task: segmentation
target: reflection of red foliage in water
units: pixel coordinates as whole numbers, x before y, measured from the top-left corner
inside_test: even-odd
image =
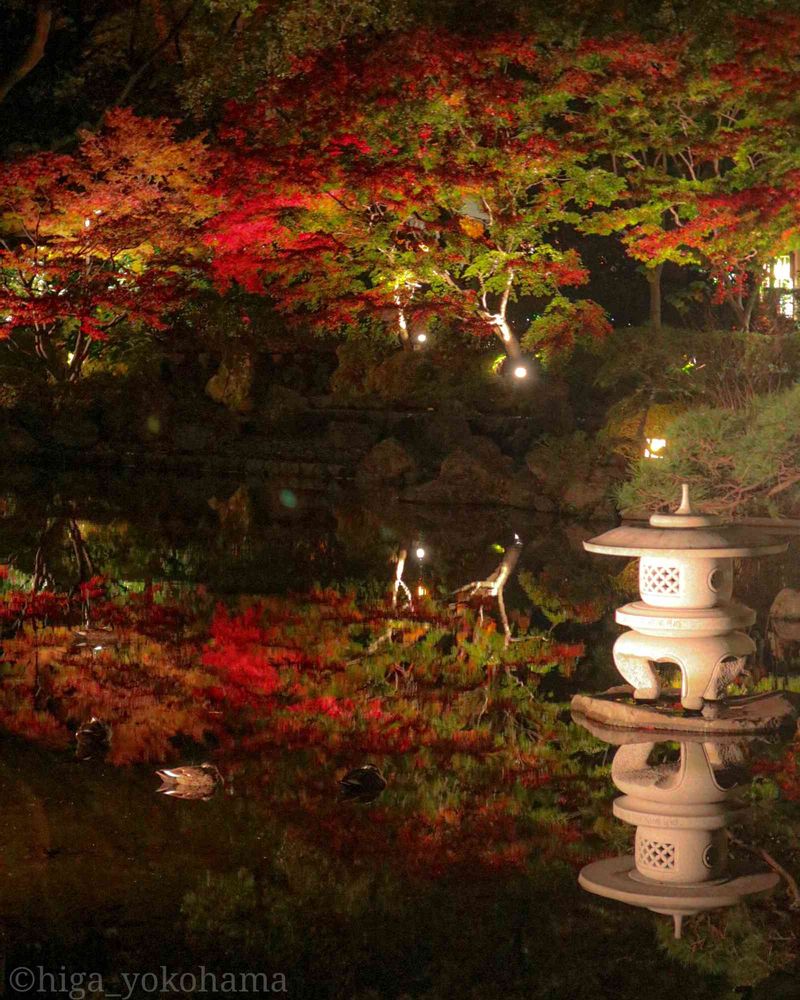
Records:
[[[222,604],[217,606],[210,628],[213,643],[206,646],[202,654],[202,664],[213,668],[225,682],[225,688],[214,688],[214,694],[222,700],[234,694],[233,700],[240,706],[258,696],[271,695],[281,686],[281,677],[272,660],[262,647],[272,641],[275,630],[262,628],[260,623],[263,615],[263,606],[257,603],[240,615],[232,616]],[[285,662],[291,662],[294,651],[283,649],[281,659]]]
[[[88,581],[82,582],[79,586],[79,593],[82,600],[96,600],[105,595],[106,583],[104,576],[93,576]]]
[[[41,623],[62,623],[68,618],[69,608],[69,601],[66,595],[47,591],[33,592],[14,590],[3,595],[0,599],[0,621],[6,624],[20,620],[35,621]]]
[[[113,726],[109,762],[174,761],[176,739],[216,748],[223,773],[234,767],[226,754],[235,747],[259,791],[267,785],[269,809],[297,838],[344,860],[384,862],[389,848],[393,862],[410,875],[434,877],[464,866],[470,870],[518,870],[549,856],[576,865],[585,855],[577,829],[562,820],[583,808],[584,780],[562,770],[546,743],[556,738],[554,714],[531,697],[540,678],[536,668],[570,670],[582,652],[581,644],[537,641],[507,650],[489,619],[479,631],[470,612],[453,617],[431,602],[422,615],[399,615],[385,604],[357,605],[354,595],[317,591],[309,597],[269,598],[236,610],[211,605],[203,593],[154,588],[113,597],[114,587],[95,577],[72,595],[12,591],[0,597],[0,616],[23,624],[16,638],[4,644],[9,681],[0,691],[0,724],[26,738],[63,748],[72,744],[75,721],[96,715]],[[357,806],[337,802],[336,777],[367,760],[385,767],[389,786],[378,802]],[[96,638],[85,642],[80,600],[87,602]]]
[[[154,587],[115,599],[109,598],[104,578],[94,576],[69,594],[12,590],[0,597],[0,622],[19,627],[13,639],[7,639],[2,646],[8,681],[0,690],[0,723],[10,731],[55,747],[66,747],[73,741],[75,724],[97,715],[114,730],[108,759],[117,765],[145,760],[162,761],[175,755],[171,740],[178,734],[201,744],[212,733],[217,741],[226,742],[217,718],[209,717],[206,692],[209,677],[199,672],[195,645],[184,637],[185,626],[192,616],[189,608],[165,598]],[[90,633],[86,633],[85,614],[90,614]]]
[[[783,798],[789,801],[800,801],[800,768],[798,767],[797,750],[796,746],[790,746],[782,758],[775,760],[759,760],[752,763],[751,770],[753,774],[771,777],[779,787]]]
[[[257,691],[262,694],[272,694],[280,685],[280,676],[274,667],[264,655],[230,646],[223,646],[218,648],[205,650],[202,657],[203,664],[215,668],[226,675],[226,680],[231,684],[248,687],[252,691]]]
[[[352,720],[359,706],[350,698],[338,699],[332,696],[323,696],[305,700],[288,706],[289,712],[311,716],[316,715],[324,715],[335,719]],[[360,711],[361,718],[371,720],[384,718],[384,714],[381,710],[381,704],[380,699],[373,699],[365,704],[364,708]]]

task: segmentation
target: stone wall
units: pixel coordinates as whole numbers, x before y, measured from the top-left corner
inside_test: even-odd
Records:
[[[330,397],[306,398],[292,390],[274,386],[258,413],[235,414],[206,400],[193,411],[162,405],[143,405],[134,420],[125,420],[111,408],[84,408],[31,418],[6,416],[0,428],[0,446],[7,461],[65,468],[69,466],[161,470],[196,475],[219,473],[269,478],[306,489],[352,488],[363,492],[384,493],[411,503],[451,505],[504,505],[543,512],[562,511],[588,516],[607,516],[614,511],[609,496],[616,470],[578,465],[566,476],[525,462],[538,440],[569,423],[555,406],[535,415],[477,413],[452,400],[436,410],[396,410],[341,407]]]

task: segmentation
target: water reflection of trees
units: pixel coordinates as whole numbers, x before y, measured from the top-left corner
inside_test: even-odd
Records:
[[[305,590],[315,583],[384,581],[391,554],[422,539],[434,557],[428,565],[431,582],[452,590],[471,579],[483,579],[498,565],[493,546],[510,546],[515,531],[527,541],[526,557],[543,566],[552,535],[552,555],[582,560],[579,543],[541,517],[520,511],[422,509],[404,503],[371,507],[340,497],[333,499],[321,494],[299,494],[295,508],[281,505],[279,484],[266,482],[234,483],[217,480],[183,481],[116,478],[107,483],[90,478],[28,484],[16,491],[7,487],[0,501],[0,560],[14,555],[15,565],[31,574],[42,529],[56,519],[73,518],[79,525],[93,559],[103,573],[117,580],[166,579],[209,583],[217,593],[248,593]],[[67,538],[51,552],[50,561],[56,584],[63,588],[73,570]]]
[[[132,829],[164,883],[148,883],[171,915],[164,928],[190,953],[246,964],[266,954],[294,968],[307,996],[330,996],[325,984],[344,983],[354,997],[396,996],[398,982],[415,995],[450,997],[482,983],[481,995],[604,995],[639,996],[642,974],[655,984],[653,997],[710,997],[708,981],[754,983],[788,962],[797,937],[796,919],[781,896],[750,911],[699,919],[679,945],[661,942],[673,959],[652,951],[652,924],[603,913],[574,889],[575,871],[594,857],[621,850],[624,835],[610,819],[607,771],[601,744],[572,725],[562,710],[571,690],[595,685],[603,654],[603,616],[629,582],[593,572],[580,551],[580,533],[529,523],[516,567],[506,557],[517,521],[443,518],[412,510],[378,512],[345,506],[277,517],[258,487],[243,494],[214,485],[176,512],[174,499],[156,498],[154,512],[134,502],[123,522],[98,496],[86,507],[33,505],[0,521],[0,552],[17,554],[0,596],[0,626],[15,626],[3,641],[0,726],[25,740],[24,766],[32,768],[48,828],[64,824],[80,845],[70,872],[88,877],[78,820],[65,821],[68,793],[48,799],[57,776],[93,824],[99,866],[119,865],[112,891],[141,903],[130,863],[121,863]],[[757,809],[748,843],[772,838],[774,854],[793,872],[800,866],[791,830],[796,762],[793,750],[759,773],[752,795],[787,797],[775,816]],[[153,801],[153,765],[207,760],[220,766],[226,785],[210,802]],[[339,802],[337,778],[366,761],[377,762],[389,783],[371,804]],[[93,715],[110,722],[112,736],[108,759],[70,764],[75,729]],[[412,554],[419,538],[427,551],[423,582],[409,576],[414,608],[390,601],[399,548]],[[223,611],[205,583],[222,580],[222,590],[286,590],[288,565],[302,567],[287,582],[304,597],[228,598]],[[81,889],[75,914],[59,901],[50,912],[55,934],[102,903],[103,891]],[[350,587],[305,589],[309,574],[351,581]],[[87,614],[98,641],[79,642]],[[19,912],[20,898],[0,895],[5,912]],[[500,579],[507,602],[504,622],[494,589]],[[60,833],[44,850],[66,851]]]

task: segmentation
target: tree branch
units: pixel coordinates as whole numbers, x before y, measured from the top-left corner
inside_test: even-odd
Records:
[[[48,39],[52,23],[53,11],[51,0],[38,0],[36,7],[34,32],[28,47],[17,65],[10,70],[0,82],[0,102],[2,102],[13,87],[31,72],[44,56],[46,43]]]
[[[748,844],[728,831],[729,840],[737,846],[753,854],[760,856],[770,868],[784,880],[791,901],[790,905],[792,909],[800,909],[800,889],[795,879],[772,855],[762,848]]]
[[[150,67],[158,55],[172,43],[178,36],[180,31],[198,4],[198,0],[191,0],[184,12],[173,25],[166,35],[148,54],[140,66],[131,74],[121,92],[113,103],[116,106],[122,105],[136,85]],[[104,114],[98,122],[98,127],[102,121]]]
[[[508,303],[514,280],[514,269],[509,269],[506,285],[501,298],[499,312],[505,321]]]

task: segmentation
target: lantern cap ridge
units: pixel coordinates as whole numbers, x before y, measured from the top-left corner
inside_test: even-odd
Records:
[[[788,548],[788,542],[779,541],[765,533],[730,524],[717,515],[699,512],[692,506],[688,484],[683,483],[680,506],[672,513],[651,515],[648,527],[625,524],[585,541],[584,548],[590,552],[631,557],[662,556],[668,553],[687,558],[741,558],[783,553]]]

